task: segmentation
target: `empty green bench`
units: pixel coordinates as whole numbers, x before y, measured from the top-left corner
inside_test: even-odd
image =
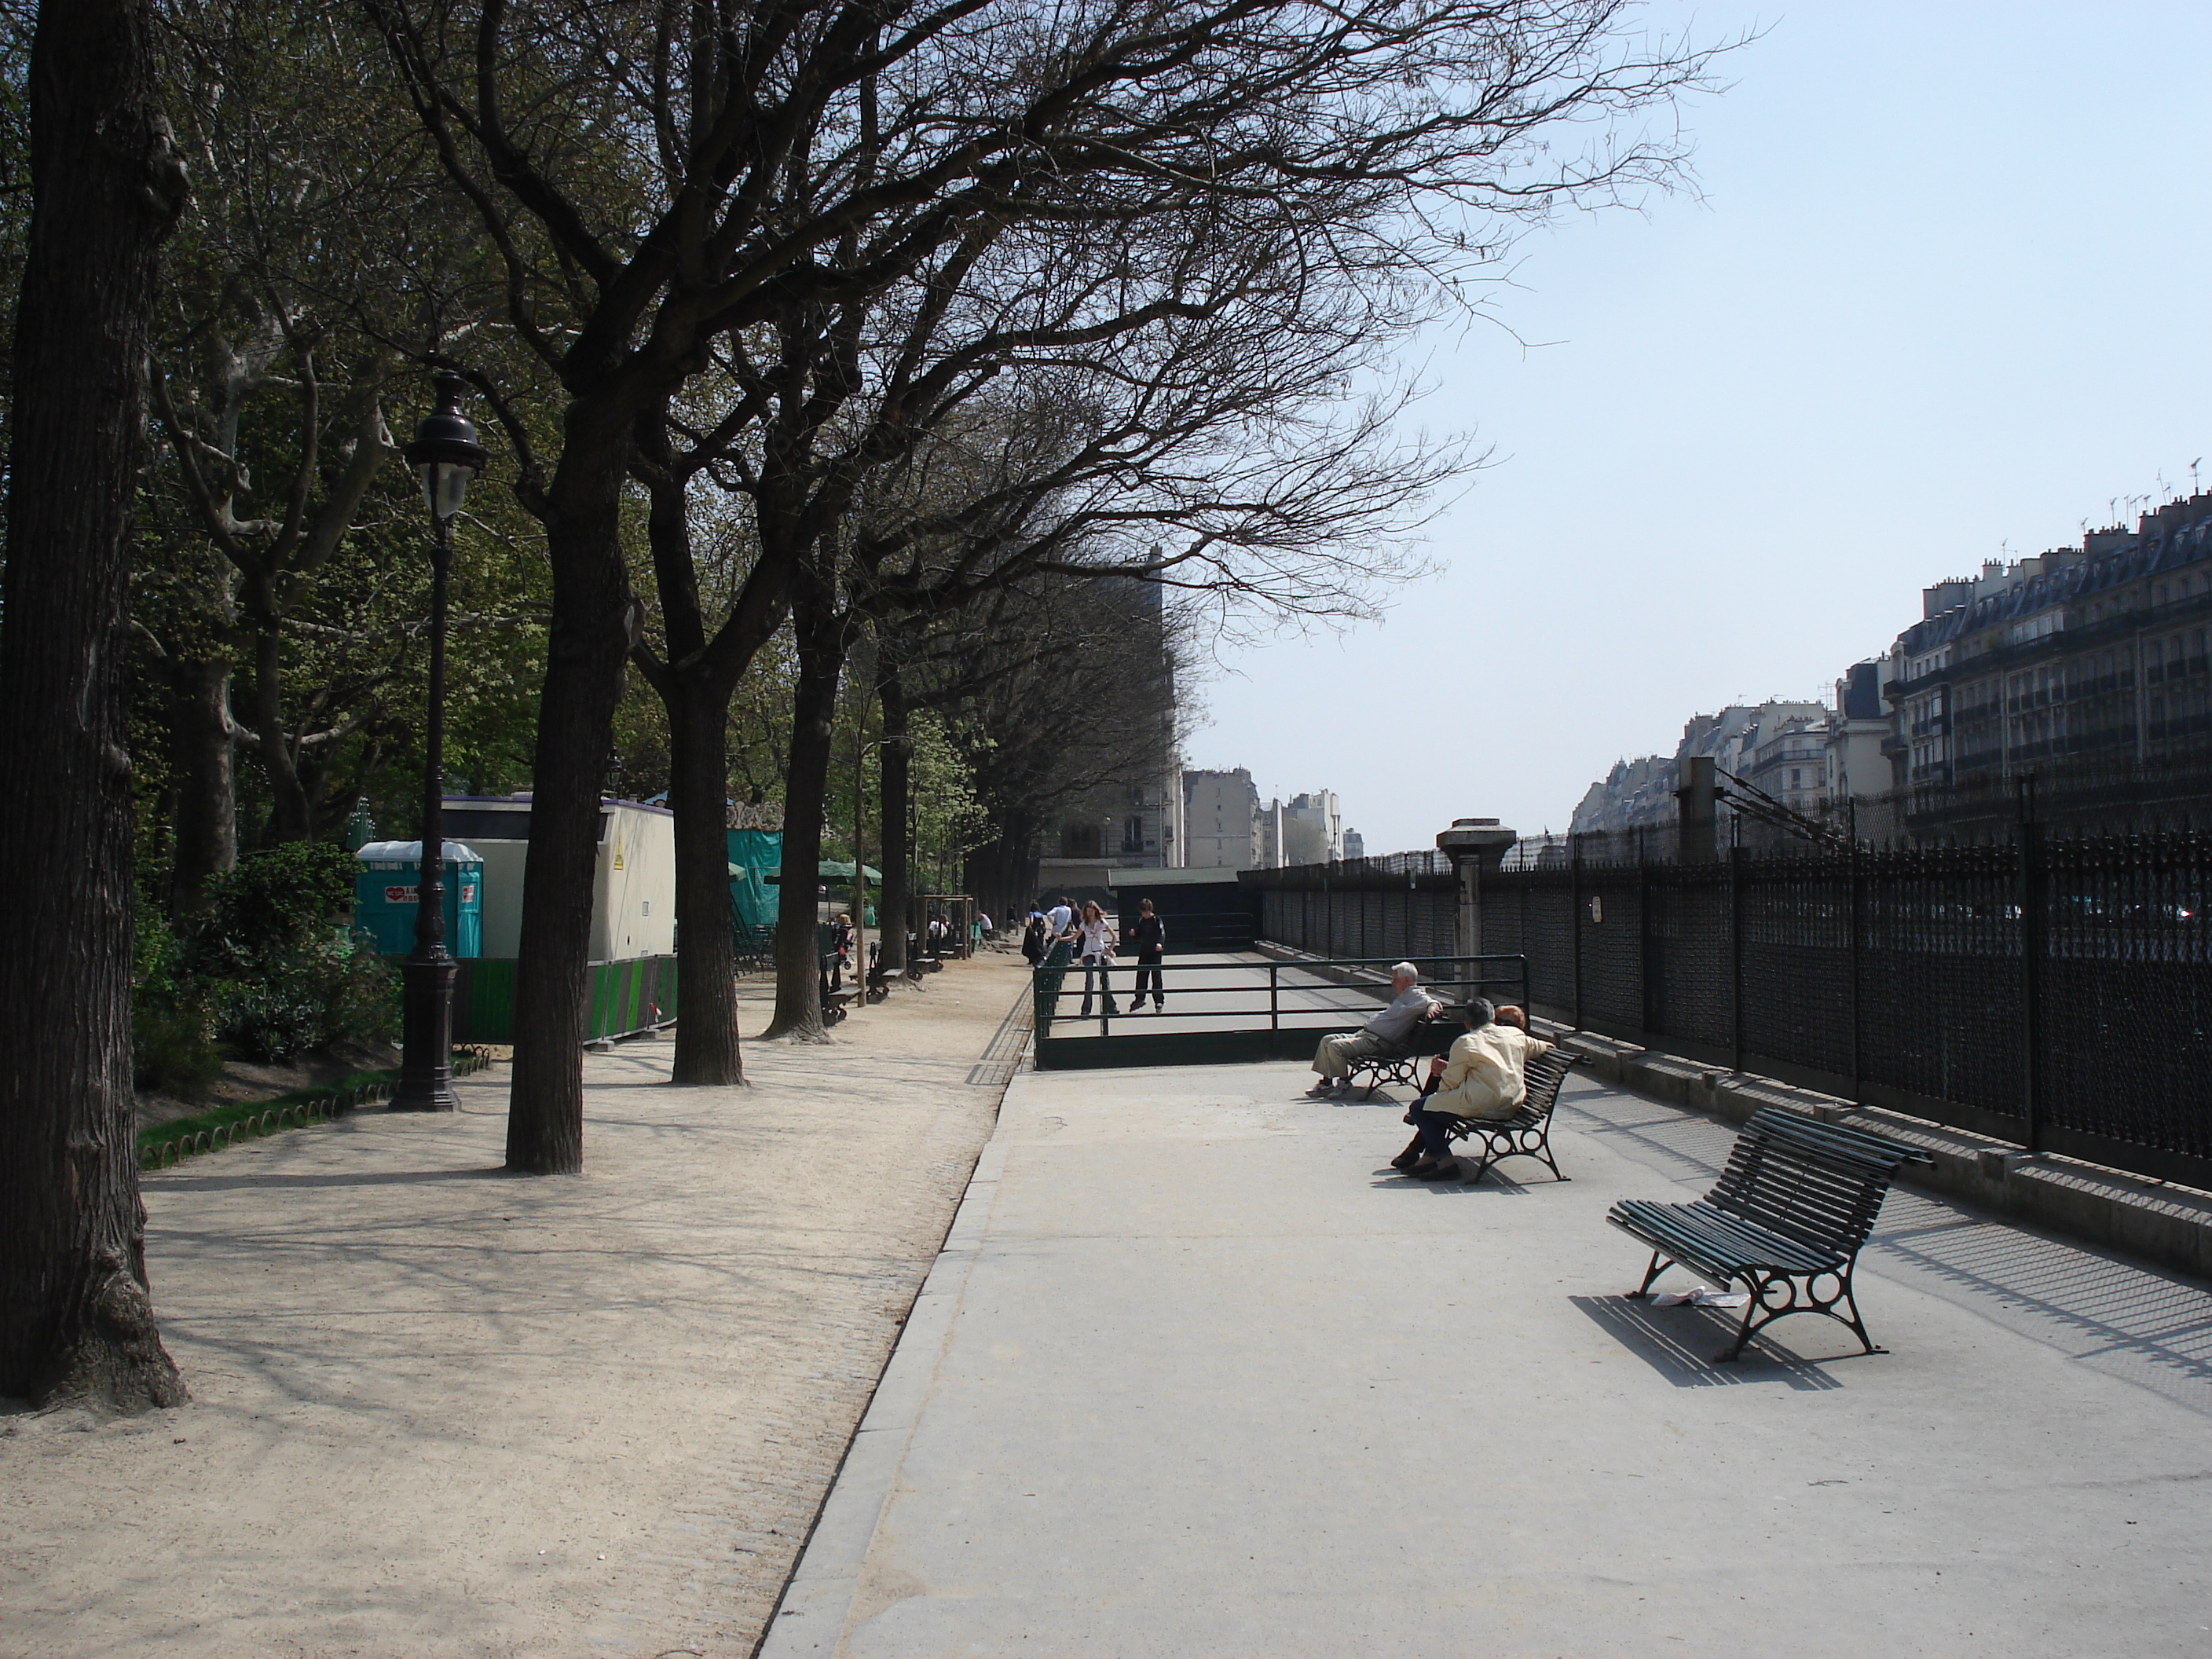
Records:
[[[1611,1209],[1607,1222],[1653,1249],[1650,1265],[1633,1298],[1644,1297],[1661,1272],[1678,1263],[1750,1293],[1734,1343],[1716,1358],[1725,1363],[1737,1358],[1752,1334],[1778,1319],[1799,1312],[1821,1313],[1851,1328],[1868,1354],[1886,1352],[1874,1345],[1854,1300],[1852,1279],[1856,1256],[1869,1234],[1897,1170],[1907,1164],[1932,1164],[1926,1153],[1885,1138],[1767,1107],[1756,1112],[1741,1129],[1719,1182],[1702,1200],[1685,1204],[1624,1199]]]

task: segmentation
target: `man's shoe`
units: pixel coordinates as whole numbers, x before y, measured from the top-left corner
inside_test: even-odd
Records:
[[[1316,1098],[1332,1098],[1335,1093],[1334,1085],[1325,1078],[1304,1091],[1307,1097]]]

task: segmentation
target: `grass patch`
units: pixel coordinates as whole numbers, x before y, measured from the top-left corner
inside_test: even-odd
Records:
[[[141,1168],[154,1169],[243,1141],[297,1127],[350,1110],[355,1105],[386,1097],[402,1073],[394,1067],[347,1074],[338,1081],[259,1100],[226,1104],[137,1132]],[[488,1055],[476,1051],[457,1050],[453,1056],[454,1075],[463,1076],[491,1064]]]

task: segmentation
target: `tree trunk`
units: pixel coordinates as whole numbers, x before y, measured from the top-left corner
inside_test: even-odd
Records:
[[[911,757],[907,740],[909,731],[909,711],[902,680],[895,668],[886,668],[878,683],[883,740],[880,745],[881,890],[878,920],[881,931],[881,965],[888,974],[902,971],[907,965],[907,922],[910,893],[908,829]]]
[[[726,1085],[744,1082],[734,981],[735,954],[732,930],[726,819],[728,684],[671,673],[665,696],[671,726],[671,807],[674,813],[678,966],[678,1018],[671,1082],[686,1085]]]
[[[799,665],[786,790],[782,860],[775,951],[777,979],[776,1008],[767,1036],[801,1041],[826,1041],[821,1011],[817,890],[823,824],[837,693],[846,647],[842,624],[831,598],[810,581],[793,609]]]
[[[532,1174],[574,1174],[583,1168],[581,1053],[594,878],[599,852],[601,789],[636,617],[616,536],[628,451],[628,412],[580,399],[566,412],[562,456],[545,514],[554,590],[547,672],[542,693],[533,763],[532,808],[514,1001],[514,1062],[510,1085],[507,1168]]]
[[[968,862],[968,877],[980,905],[995,918],[1012,919],[1025,916],[1030,904],[1038,900],[1035,828],[1026,822],[996,821],[993,838],[971,852]]]
[[[130,1027],[133,884],[127,721],[129,527],[142,451],[148,326],[159,247],[184,191],[156,106],[148,0],[47,0],[40,9],[29,73],[33,206],[17,324],[7,515],[8,560],[0,647],[0,845],[8,850],[0,869],[0,1008],[7,1009],[11,1039],[0,1048],[0,1395],[131,1410],[180,1403],[187,1395],[155,1322],[144,1261],[144,1212],[138,1192]]]
[[[275,843],[301,842],[313,837],[312,813],[283,721],[282,690],[281,625],[269,611],[255,621],[254,708],[258,738],[256,750],[262,761],[271,797],[269,839]]]
[[[180,654],[171,668],[173,698],[172,761],[177,781],[171,908],[179,916],[200,908],[207,879],[234,866],[237,849],[234,740],[229,711],[231,674],[228,661],[197,659]]]

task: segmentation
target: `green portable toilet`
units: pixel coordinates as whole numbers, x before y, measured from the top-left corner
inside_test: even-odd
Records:
[[[401,957],[413,951],[422,844],[417,842],[373,842],[360,847],[356,855],[362,866],[356,877],[356,928],[371,933],[379,953]],[[481,954],[483,862],[480,855],[462,843],[448,840],[442,843],[446,947],[453,957],[476,957]]]

